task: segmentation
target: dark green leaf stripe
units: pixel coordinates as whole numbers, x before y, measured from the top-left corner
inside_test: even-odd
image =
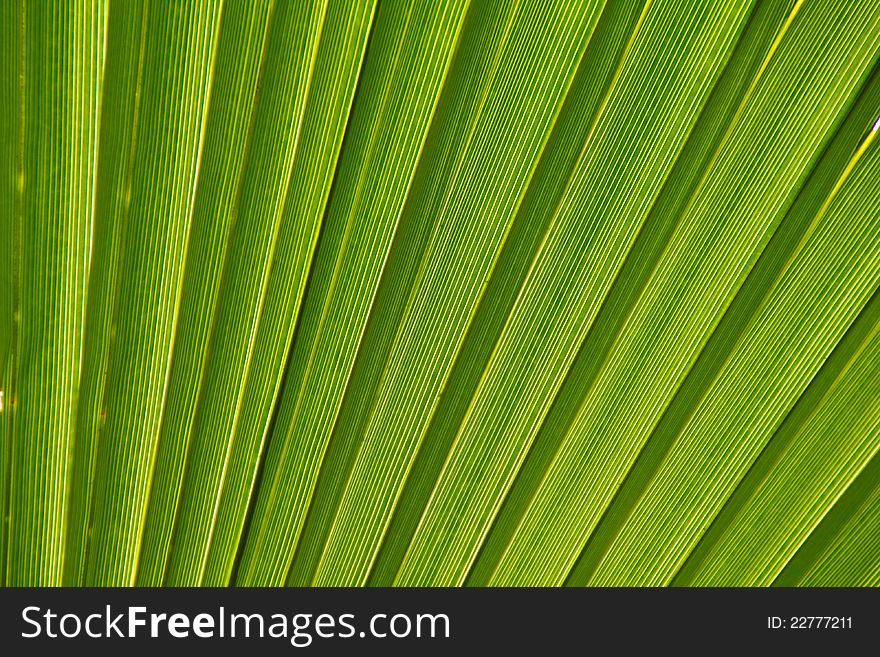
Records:
[[[113,121],[102,121],[99,135],[97,183],[91,262],[87,291],[84,353],[80,381],[74,449],[67,504],[69,509],[63,582],[72,585],[83,584],[89,528],[92,520],[92,497],[95,487],[98,440],[107,418],[105,399],[110,351],[115,340],[121,264],[126,228],[130,215],[135,147],[137,143],[142,94],[137,91],[143,81],[146,43],[145,8],[133,3],[109,11],[105,49],[111,56],[105,67],[100,115],[118,117]]]
[[[21,104],[23,97],[20,88],[23,81],[18,74],[22,52],[20,44],[23,37],[18,28],[19,4],[7,2],[0,6],[0,32],[3,36],[3,42],[0,46],[0,97],[4,98],[7,110],[0,112],[0,217],[0,281],[0,478],[0,572],[0,582],[6,582],[7,564],[9,501],[9,477],[11,472],[12,442],[12,428],[16,351],[20,301],[19,296],[20,259],[21,191],[17,183],[21,171],[23,151],[21,140],[23,126]]]
[[[11,43],[18,45],[17,61],[22,79],[6,113],[15,162],[12,208],[12,246],[18,251],[3,266],[14,266],[13,283],[19,287],[13,294],[14,376],[4,408],[10,408],[8,479],[7,582],[14,585],[28,584],[50,585],[60,582],[64,559],[65,497],[75,430],[79,375],[82,363],[85,290],[90,259],[101,82],[97,73],[103,67],[105,22],[104,7],[95,2],[64,5],[19,3],[6,27],[16,33]]]

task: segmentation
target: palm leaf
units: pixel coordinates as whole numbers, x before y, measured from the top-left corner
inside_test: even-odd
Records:
[[[0,6],[0,331],[0,579],[7,585],[873,585],[880,578],[880,146],[880,7],[827,1],[421,2],[260,1],[28,3],[20,0]]]

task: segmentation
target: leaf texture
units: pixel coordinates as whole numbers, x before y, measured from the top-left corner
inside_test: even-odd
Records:
[[[880,575],[880,6],[824,0],[419,2],[234,0],[37,3],[14,0],[0,5],[0,582],[5,585],[790,586],[878,585]]]

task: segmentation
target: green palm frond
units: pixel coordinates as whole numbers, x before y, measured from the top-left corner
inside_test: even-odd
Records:
[[[880,5],[822,0],[632,1],[371,1],[32,2],[15,0],[0,5],[0,509],[0,582],[10,585],[864,585],[880,584],[880,106]]]

